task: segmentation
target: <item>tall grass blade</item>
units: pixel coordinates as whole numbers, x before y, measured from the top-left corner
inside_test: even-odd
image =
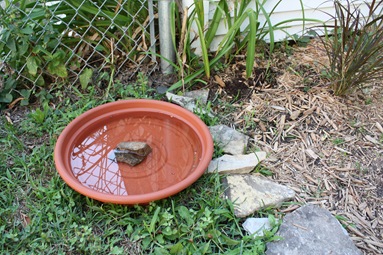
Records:
[[[257,30],[257,26],[252,24],[256,24],[257,22],[256,14],[253,12],[248,12],[248,15],[250,24],[249,29],[250,27],[249,35],[248,33],[249,38],[247,51],[246,66],[246,76],[249,77],[252,75],[252,71],[254,66],[255,54],[256,40]]]
[[[196,20],[195,21],[196,25],[197,25],[199,37],[200,39],[200,47],[201,47],[203,63],[204,63],[205,73],[208,79],[210,78],[210,68],[208,50],[206,44],[203,27],[202,27],[203,25],[201,24],[199,19],[198,19]]]
[[[206,35],[206,47],[209,48],[211,43],[213,40],[216,34],[223,15],[224,10],[227,8],[227,4],[226,0],[221,0],[217,6],[212,20],[208,30],[207,31],[205,37]]]
[[[204,18],[205,14],[204,9],[204,5],[202,0],[194,0],[194,3],[195,7],[194,11],[196,14],[196,16],[202,26],[204,26],[205,22]]]

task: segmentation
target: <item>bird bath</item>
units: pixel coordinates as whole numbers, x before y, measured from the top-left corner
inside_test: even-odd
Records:
[[[63,179],[71,188],[84,195],[100,201],[121,204],[142,204],[168,197],[177,193],[194,183],[204,172],[210,162],[213,152],[213,141],[207,126],[194,114],[174,104],[153,100],[136,99],[119,101],[102,105],[88,111],[73,120],[63,131],[59,137],[55,147],[54,156],[56,168]],[[131,166],[125,163],[117,162],[114,151],[118,143],[123,141],[138,141],[147,143],[153,150],[139,165]]]

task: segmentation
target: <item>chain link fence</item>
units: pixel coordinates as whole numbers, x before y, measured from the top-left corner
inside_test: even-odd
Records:
[[[158,68],[155,54],[157,41],[156,30],[157,4],[150,0],[65,0],[61,1],[43,0],[32,1],[28,0],[11,1],[0,2],[0,73],[3,77],[3,88],[7,86],[5,81],[7,77],[12,77],[20,82],[38,86],[65,81],[74,84],[80,83],[83,87],[96,79],[100,79],[104,76],[130,79],[138,72],[149,74]]]

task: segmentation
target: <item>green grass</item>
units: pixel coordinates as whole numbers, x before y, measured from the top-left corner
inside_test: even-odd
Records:
[[[67,124],[82,113],[107,101],[101,96],[97,97],[92,93],[88,95],[73,95],[56,98],[57,103],[43,104],[35,109],[31,109],[11,125],[4,116],[0,117],[0,172],[0,233],[2,237],[0,241],[0,250],[5,254],[264,254],[266,242],[273,240],[277,227],[267,233],[264,238],[247,236],[241,226],[242,220],[235,217],[232,203],[223,198],[224,189],[221,184],[221,177],[217,174],[204,175],[194,184],[175,196],[152,203],[146,206],[127,206],[102,203],[85,197],[68,187],[58,174],[54,166],[53,151],[57,137]],[[110,96],[119,96],[112,91]]]

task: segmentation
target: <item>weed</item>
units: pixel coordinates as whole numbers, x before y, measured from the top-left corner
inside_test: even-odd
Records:
[[[332,141],[333,144],[336,145],[340,145],[344,143],[346,141],[344,139],[340,138],[334,138]]]
[[[113,87],[111,97],[118,98],[126,99],[127,98],[154,98],[156,97],[155,93],[155,89],[149,86],[148,78],[143,73],[139,73],[136,82],[131,84],[123,84],[119,82],[116,82]]]
[[[21,102],[21,105],[27,105],[30,97],[43,88],[48,89],[55,84],[70,81],[74,83],[78,80],[84,92],[88,86],[95,84],[94,80],[98,79],[107,82],[106,91],[106,99],[114,81],[116,70],[126,63],[126,59],[137,59],[136,57],[146,46],[146,41],[149,37],[145,28],[148,21],[148,8],[143,8],[145,1],[131,1],[121,3],[115,0],[99,1],[90,1],[86,0],[80,3],[71,0],[58,2],[54,1],[40,1],[10,0],[3,3],[0,9],[0,16],[5,18],[0,19],[0,80],[4,80],[5,86],[0,89],[0,107],[15,102]],[[106,73],[108,77],[99,77],[97,70],[108,70],[100,71],[100,75]],[[144,47],[137,47],[138,42],[143,43]]]
[[[11,77],[8,76],[8,75],[4,77],[4,81],[5,80],[3,87],[1,87],[0,94],[0,110],[2,109],[8,104],[12,102],[15,96],[16,92],[16,81]],[[0,81],[0,82],[4,82],[2,81]]]
[[[296,42],[298,46],[302,47],[306,47],[309,43],[311,41],[311,37],[309,36],[299,36],[295,34],[293,37]]]
[[[333,216],[338,220],[345,229],[347,229],[349,226],[354,228],[355,226],[355,224],[349,223],[350,221],[346,216],[338,215]]]
[[[218,143],[214,142],[214,150],[213,157],[211,158],[216,158],[220,157],[224,155],[224,152],[222,148]]]
[[[367,98],[365,101],[365,105],[369,105],[372,104],[373,100],[372,98]]]
[[[243,125],[245,130],[252,130],[256,129],[257,125],[258,124],[254,121],[255,111],[246,111],[243,116],[244,123]]]
[[[197,99],[195,110],[194,108],[194,113],[208,126],[212,126],[217,124],[219,120],[218,117],[213,114],[212,109],[212,105],[210,101],[205,105],[201,104]]]
[[[43,105],[43,109],[38,108],[35,110],[31,112],[29,116],[32,118],[35,123],[39,124],[43,124],[46,119],[47,118],[50,111],[50,108],[47,103],[44,103]]]
[[[272,176],[275,174],[272,171],[262,165],[259,164],[259,166],[258,164],[254,170],[255,173],[259,173],[265,176]]]
[[[6,8],[0,8],[0,12],[4,18],[0,20],[0,25],[2,28],[0,35],[0,51],[3,61],[12,69],[22,73],[26,80],[31,82],[35,85],[42,86],[52,77],[67,79],[68,74],[65,63],[69,56],[67,51],[59,48],[57,48],[58,44],[57,38],[61,37],[60,33],[54,25],[53,21],[49,19],[45,20],[46,25],[44,29],[39,25],[40,21],[38,15],[42,19],[51,16],[50,11],[43,6],[32,8],[25,1],[16,8],[12,7],[13,2],[11,1],[6,3]],[[26,21],[30,17],[35,17],[36,20],[32,20]]]

